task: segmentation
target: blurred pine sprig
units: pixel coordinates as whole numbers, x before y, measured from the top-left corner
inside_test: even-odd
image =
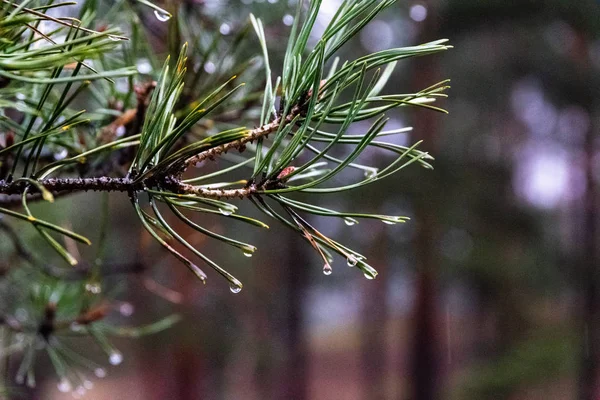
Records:
[[[431,157],[415,144],[408,147],[386,142],[388,136],[406,133],[410,128],[385,130],[387,110],[410,106],[445,112],[434,103],[445,96],[446,80],[415,93],[381,94],[400,59],[434,54],[450,48],[443,40],[411,47],[384,50],[345,61],[336,55],[363,27],[396,1],[345,0],[314,45],[309,44],[322,1],[298,2],[282,66],[272,69],[269,44],[261,19],[251,14],[246,24],[224,35],[217,21],[209,21],[210,29],[198,29],[196,10],[184,6],[168,11],[149,1],[119,2],[65,2],[0,0],[0,188],[0,233],[10,241],[20,266],[3,276],[7,299],[0,312],[3,331],[2,356],[23,355],[15,377],[18,383],[35,384],[35,358],[40,347],[46,351],[60,379],[59,389],[85,391],[87,380],[80,367],[102,374],[102,367],[66,347],[63,335],[90,335],[117,365],[121,357],[106,338],[111,334],[134,336],[167,328],[178,319],[174,316],[134,331],[103,322],[112,302],[100,289],[108,270],[102,259],[107,227],[100,229],[97,260],[87,262],[78,255],[76,243],[91,245],[91,240],[58,224],[34,217],[28,203],[88,190],[126,192],[143,227],[161,245],[205,283],[208,275],[177,248],[184,248],[227,280],[233,293],[241,291],[242,283],[187,240],[170,221],[172,217],[198,232],[251,256],[257,247],[209,230],[196,221],[194,214],[212,214],[266,228],[265,222],[240,214],[234,200],[250,202],[261,212],[300,234],[322,258],[324,274],[330,275],[335,253],[372,280],[377,274],[367,257],[317,230],[306,218],[308,214],[341,219],[350,226],[367,217],[390,225],[407,221],[407,217],[332,210],[316,205],[319,194],[347,191],[377,182],[413,163],[429,169]],[[12,225],[12,220],[28,222],[68,265],[64,267],[40,261]],[[146,31],[140,27],[148,11],[167,29],[169,56],[160,68]],[[371,147],[388,151],[394,159],[382,169],[361,163],[360,155]],[[333,183],[340,173],[348,169],[360,170],[362,178],[345,184]],[[219,158],[231,164],[206,174],[201,167]],[[360,134],[349,133],[354,122],[372,120],[370,127]],[[105,16],[113,16],[120,29],[98,22],[101,7]],[[245,53],[248,43],[256,44],[252,58]],[[305,202],[293,198],[298,191],[307,194]],[[232,180],[232,171],[246,178]],[[17,317],[17,310],[26,310],[26,317]],[[278,68],[283,72],[279,78],[272,74]],[[348,150],[340,157],[339,148]],[[128,272],[127,266],[116,269]]]

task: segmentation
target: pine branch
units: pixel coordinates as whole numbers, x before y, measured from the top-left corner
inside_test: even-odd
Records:
[[[37,183],[52,193],[58,194],[62,192],[67,192],[72,193],[86,191],[103,191],[108,192],[115,191],[120,192],[135,191],[140,190],[142,186],[133,184],[133,180],[126,178],[97,177],[99,178],[50,178],[37,180]],[[13,195],[18,194],[22,194],[29,190],[30,186],[30,182],[20,181],[8,183],[6,180],[0,180],[0,194]],[[32,187],[33,191],[36,188]]]
[[[7,218],[0,221],[0,235],[10,243],[17,266],[8,268],[3,278],[13,292],[1,295],[0,324],[26,335],[27,340],[8,344],[12,351],[22,353],[15,380],[34,385],[35,353],[43,347],[60,378],[59,390],[69,391],[84,384],[77,369],[84,367],[103,377],[105,370],[62,344],[63,336],[78,334],[91,336],[116,366],[123,357],[111,344],[107,335],[115,334],[133,337],[167,328],[178,320],[171,316],[139,329],[115,328],[102,321],[110,303],[101,287],[106,274],[145,272],[139,262],[118,264],[104,262],[107,222],[99,228],[97,254],[92,262],[83,260],[76,244],[91,245],[91,240],[60,225],[36,217],[28,203],[86,191],[126,193],[141,225],[153,239],[204,283],[209,276],[185,254],[190,254],[226,279],[233,294],[241,291],[243,283],[205,255],[170,221],[175,219],[209,240],[216,240],[248,257],[258,248],[207,228],[191,214],[212,215],[268,229],[264,221],[239,214],[234,199],[245,200],[263,214],[295,232],[310,244],[323,262],[323,273],[330,275],[336,254],[371,280],[378,275],[365,256],[317,230],[306,215],[342,219],[349,227],[366,218],[388,224],[405,223],[406,217],[329,209],[312,200],[324,193],[339,193],[372,184],[414,164],[430,169],[432,157],[418,149],[420,141],[408,147],[385,141],[388,136],[405,134],[411,128],[385,130],[387,111],[405,107],[419,107],[446,112],[432,104],[445,97],[446,80],[414,93],[381,94],[400,60],[434,54],[451,48],[443,40],[410,47],[389,49],[340,62],[335,53],[395,0],[344,0],[319,39],[311,41],[321,1],[298,2],[282,68],[272,68],[268,40],[261,19],[252,15],[231,35],[199,28],[193,12],[186,8],[172,9],[174,24],[167,23],[172,14],[147,0],[136,0],[141,7],[131,7],[131,2],[109,2],[106,19],[129,30],[130,41],[113,26],[96,27],[97,2],[82,0],[77,16],[50,16],[49,9],[68,9],[69,3],[0,1],[0,106],[9,112],[0,112],[0,206],[0,214],[29,224],[68,266],[39,260]],[[169,51],[175,58],[166,57],[162,68],[138,21],[147,19],[134,13],[150,6],[151,21],[169,27]],[[382,168],[364,164],[361,157],[368,148],[389,153]],[[340,183],[339,174],[349,169],[359,173],[354,182]],[[32,317],[20,322],[12,314],[25,307]],[[371,120],[369,128],[350,133],[355,122]],[[259,46],[247,46],[253,27]],[[108,221],[110,210],[105,196],[102,219]],[[218,159],[215,169],[193,168]],[[303,202],[292,197],[304,193]],[[280,78],[271,74],[281,69]]]
[[[169,189],[178,194],[195,195],[204,198],[218,199],[223,198],[244,198],[258,192],[258,188],[254,185],[248,188],[224,190],[220,189],[213,189],[186,184],[176,177],[170,175],[163,177],[153,177],[147,180],[139,181],[129,178],[100,177],[96,178],[49,178],[35,181],[41,186],[54,195],[55,194],[74,193],[91,191],[104,192],[144,192],[155,187]],[[8,183],[0,179],[0,194],[9,195],[22,195],[30,190],[37,190],[36,186],[30,186],[30,183],[22,181]]]
[[[259,139],[268,137],[268,135],[276,131],[286,124],[290,123],[297,117],[303,114],[302,106],[296,105],[287,116],[282,119],[282,117],[276,117],[273,121],[262,126],[248,131],[244,137],[233,142],[226,143],[202,152],[185,160],[183,171],[191,166],[195,165],[202,162],[207,159],[213,160],[220,155],[228,152],[229,150],[236,149],[243,153],[245,149],[246,144],[251,143]]]

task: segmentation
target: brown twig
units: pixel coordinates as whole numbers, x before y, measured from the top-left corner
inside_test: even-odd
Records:
[[[247,135],[244,138],[218,146],[202,152],[185,160],[184,172],[189,167],[194,165],[207,159],[213,160],[222,154],[234,149],[240,150],[238,151],[243,152],[247,143],[251,143],[256,140],[262,137],[266,137],[270,134],[278,130],[282,124],[286,124],[290,123],[303,112],[301,106],[295,106],[283,121],[281,117],[276,118],[275,120],[262,126],[248,131]]]

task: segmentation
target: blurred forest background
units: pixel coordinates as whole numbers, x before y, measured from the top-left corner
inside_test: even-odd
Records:
[[[240,237],[252,238],[260,251],[242,263],[225,251],[219,256],[246,285],[237,296],[215,279],[203,286],[147,239],[124,196],[111,196],[111,256],[131,260],[141,254],[147,269],[143,274],[115,278],[114,286],[122,289],[120,313],[111,318],[123,324],[141,324],[171,312],[182,313],[183,321],[161,334],[116,342],[125,358],[86,394],[87,399],[165,400],[273,399],[414,400],[453,399],[600,399],[600,265],[598,261],[600,153],[600,3],[595,0],[423,0],[401,1],[367,26],[346,52],[355,54],[449,38],[454,49],[442,54],[400,62],[389,85],[397,92],[417,90],[451,77],[450,98],[441,105],[451,112],[446,116],[415,108],[391,115],[389,129],[412,125],[415,131],[397,138],[403,145],[424,139],[423,148],[436,158],[433,171],[413,166],[371,188],[322,198],[328,206],[412,217],[407,224],[389,226],[375,221],[347,227],[341,219],[311,218],[317,228],[360,249],[381,274],[371,281],[343,265],[335,265],[332,276],[323,276],[321,262],[306,243],[276,224],[263,233],[236,224]],[[250,11],[264,20],[273,65],[280,67],[295,1],[186,1],[179,6],[196,8],[200,29],[218,29],[226,36],[246,25]],[[163,54],[169,39],[167,25],[157,20],[147,8],[141,21],[158,54]],[[47,400],[63,398],[50,371],[30,397]],[[64,207],[74,207],[81,216],[97,196],[83,194],[60,200]],[[317,25],[323,28],[338,6],[338,0],[326,0]],[[201,16],[221,14],[220,25]],[[202,249],[211,245],[200,238],[193,243]],[[369,153],[375,164],[387,154]],[[216,66],[207,64],[205,80]],[[212,230],[224,229],[216,218]],[[174,1],[163,4],[173,10]]]

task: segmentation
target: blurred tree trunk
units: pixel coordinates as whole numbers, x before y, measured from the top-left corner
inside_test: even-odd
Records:
[[[388,267],[389,258],[387,254],[389,240],[386,230],[380,227],[377,234],[371,251],[374,256],[371,263],[379,272],[380,278],[373,280],[365,280],[364,285],[361,336],[361,363],[363,374],[363,388],[364,392],[363,399],[382,400],[386,398],[387,388],[386,362],[387,346],[387,319],[388,315],[387,302],[387,284],[389,280]]]
[[[437,316],[436,305],[437,301],[436,268],[438,262],[436,252],[437,223],[432,199],[428,199],[432,192],[420,191],[414,201],[415,215],[414,222],[416,230],[414,241],[416,271],[415,304],[412,317],[412,336],[409,372],[411,392],[408,397],[412,400],[432,400],[438,398],[439,375],[436,328]],[[425,109],[415,108],[413,122],[415,139],[424,141],[424,148],[435,155],[438,127],[438,117]],[[418,58],[414,61],[413,90],[417,91],[438,81],[439,71],[436,57],[429,57],[428,59]],[[424,3],[427,10],[427,17],[420,25],[419,43],[425,43],[435,39],[438,29],[438,21],[434,2],[428,1]]]
[[[579,400],[595,400],[600,398],[600,387],[598,379],[600,372],[600,265],[597,248],[598,244],[598,195],[595,176],[595,160],[597,141],[594,122],[595,98],[596,94],[592,93],[588,96],[590,103],[586,105],[591,124],[588,129],[584,143],[586,183],[586,190],[583,202],[583,225],[577,228],[581,231],[583,245],[581,282],[583,293],[581,359],[579,382]],[[585,32],[577,32],[577,39],[571,55],[576,66],[581,70],[582,76],[594,76],[589,56],[591,52],[591,40]]]
[[[180,333],[180,341],[170,345],[172,364],[173,397],[182,400],[201,400],[201,393],[206,393],[216,390],[214,386],[209,383],[212,379],[212,374],[222,373],[216,367],[205,365],[208,357],[202,350],[203,346],[193,340],[191,336],[193,331],[187,330]],[[176,268],[172,268],[175,276],[175,286],[188,304],[193,303],[194,293],[194,286],[198,285],[197,281],[190,279],[189,271],[184,269],[175,272]],[[199,314],[205,314],[201,311],[194,312],[193,308],[187,305],[186,312],[189,316],[188,320],[193,320]],[[150,382],[157,382],[156,371],[148,371],[150,378],[143,381]],[[156,356],[153,351],[148,357]],[[157,400],[162,397],[154,395]],[[156,384],[150,384],[151,388]]]
[[[281,237],[280,246],[273,248],[269,258],[273,261],[267,265],[262,265],[259,274],[255,279],[256,292],[253,300],[255,312],[254,321],[258,352],[255,370],[255,376],[259,399],[306,399],[308,391],[308,378],[307,359],[308,347],[306,340],[302,301],[305,296],[309,275],[305,268],[311,262],[306,259],[307,244],[296,233],[286,232]]]
[[[432,400],[438,398],[438,392],[440,381],[438,360],[442,357],[439,356],[440,344],[438,343],[437,326],[438,319],[437,300],[436,266],[438,261],[435,253],[436,221],[426,206],[428,202],[415,206],[415,217],[416,231],[414,243],[416,262],[415,297],[413,313],[411,320],[412,326],[411,357],[409,367],[410,371],[409,375],[412,385],[412,390],[409,397],[412,400]]]
[[[598,236],[597,220],[598,216],[597,207],[598,199],[594,176],[594,135],[591,128],[587,135],[585,146],[586,162],[586,172],[587,188],[584,200],[584,211],[585,215],[583,228],[584,244],[582,284],[584,292],[583,313],[582,362],[579,386],[580,392],[579,399],[584,400],[594,400],[599,398],[600,394],[598,382],[600,355],[600,295],[599,291],[600,273],[597,250]]]
[[[289,233],[288,262],[284,269],[286,285],[286,291],[284,300],[286,304],[286,312],[282,319],[283,337],[283,344],[285,352],[285,358],[282,370],[280,391],[278,399],[292,399],[303,400],[307,398],[308,392],[308,367],[307,362],[309,349],[306,340],[306,332],[303,311],[303,300],[306,296],[306,291],[309,280],[309,273],[302,267],[309,264],[306,253],[307,247],[306,243],[299,238],[297,234]]]
[[[278,326],[272,323],[272,318],[278,318],[274,314],[278,312],[273,306],[272,302],[272,298],[277,296],[276,294],[278,278],[274,276],[274,266],[272,262],[267,262],[261,266],[260,272],[256,272],[253,286],[254,292],[250,301],[253,315],[251,322],[254,331],[253,334],[255,342],[254,350],[256,354],[254,370],[254,377],[256,385],[258,399],[266,399],[274,397],[274,388],[276,384],[274,378],[275,374],[273,365],[275,358],[274,350],[278,337]]]

